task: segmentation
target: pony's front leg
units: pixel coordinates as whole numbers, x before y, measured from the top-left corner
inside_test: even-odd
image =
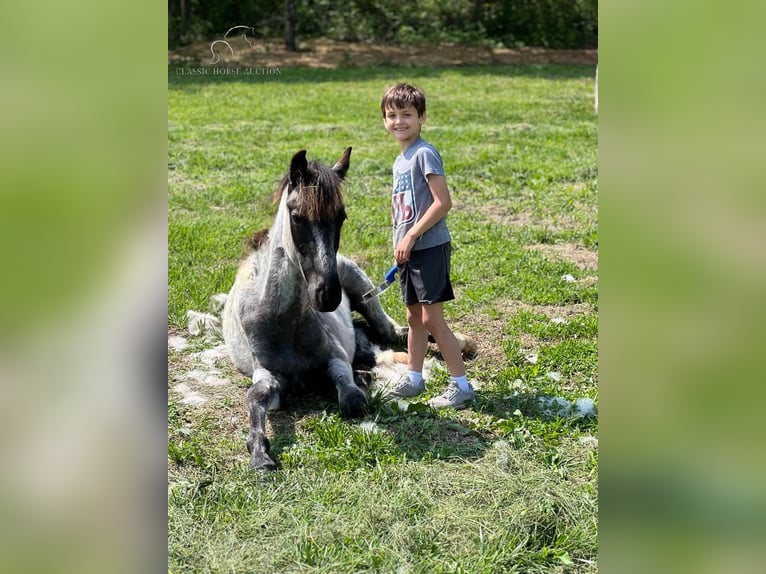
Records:
[[[247,443],[248,450],[251,455],[251,462],[254,469],[259,470],[276,470],[276,464],[269,455],[270,444],[265,435],[266,414],[268,410],[275,410],[279,408],[285,390],[286,384],[282,378],[263,368],[255,368],[253,374],[253,383],[247,392],[246,399],[250,420],[250,428]]]
[[[338,271],[341,283],[349,298],[351,309],[361,314],[366,320],[373,332],[371,338],[380,344],[393,345],[399,342],[407,333],[407,328],[399,326],[384,310],[378,297],[363,301],[364,294],[373,289],[375,285],[356,263],[342,255],[338,255],[337,259]]]
[[[364,416],[367,411],[367,397],[364,391],[355,384],[353,374],[352,368],[348,361],[340,358],[335,358],[330,360],[328,367],[328,374],[335,385],[338,393],[338,401],[342,417],[347,418],[358,418]]]

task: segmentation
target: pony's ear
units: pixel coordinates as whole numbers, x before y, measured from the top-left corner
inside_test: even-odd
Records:
[[[301,150],[292,157],[290,168],[290,182],[292,187],[298,186],[301,181],[306,181],[306,175],[308,168],[306,157],[306,150]]]
[[[333,169],[342,180],[344,178],[348,170],[350,162],[350,158],[352,147],[350,146],[345,149],[345,150],[341,158],[337,161],[333,167]]]

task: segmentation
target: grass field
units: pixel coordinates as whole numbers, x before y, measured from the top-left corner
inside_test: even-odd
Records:
[[[174,572],[410,572],[414,573],[597,572],[598,419],[549,411],[540,397],[596,401],[598,316],[597,123],[592,104],[594,69],[590,66],[489,66],[450,68],[389,67],[324,70],[286,68],[277,76],[227,77],[169,75],[169,335],[188,337],[189,348],[169,350],[168,493],[169,571]],[[378,281],[390,265],[390,168],[399,148],[383,127],[378,103],[385,87],[399,80],[422,86],[428,97],[428,118],[422,135],[441,151],[455,205],[448,218],[453,238],[453,283],[458,298],[444,307],[451,326],[476,338],[480,352],[466,367],[479,388],[473,409],[434,412],[423,405],[446,384],[446,373],[437,370],[427,394],[406,412],[374,400],[366,421],[344,421],[337,415],[337,403],[321,396],[294,400],[271,420],[271,447],[281,470],[267,475],[251,472],[245,442],[248,427],[243,395],[249,383],[222,361],[216,366],[230,383],[210,387],[208,400],[197,407],[186,403],[175,389],[211,342],[186,333],[186,310],[207,311],[211,295],[229,290],[246,235],[271,223],[271,194],[295,151],[306,148],[309,158],[332,163],[349,144],[354,148],[344,190],[348,215],[340,247]],[[395,287],[381,297],[389,315],[404,324],[404,310]]]

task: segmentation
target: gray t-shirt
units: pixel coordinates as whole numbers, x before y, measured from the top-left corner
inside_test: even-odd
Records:
[[[428,174],[445,175],[441,156],[433,146],[420,138],[396,157],[393,167],[392,218],[394,227],[393,240],[394,248],[423,215],[432,204],[433,200],[427,179]],[[445,216],[416,240],[413,250],[421,250],[446,243],[451,240]]]

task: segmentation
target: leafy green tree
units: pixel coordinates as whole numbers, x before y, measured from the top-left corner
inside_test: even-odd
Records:
[[[168,0],[169,42],[171,47],[194,41],[213,38],[236,25],[252,26],[259,37],[284,37],[287,50],[297,50],[298,38],[324,37],[336,40],[409,44],[420,42],[450,42],[514,47],[521,46],[540,46],[554,48],[597,48],[598,30],[598,0],[285,0],[284,4],[261,0]]]

